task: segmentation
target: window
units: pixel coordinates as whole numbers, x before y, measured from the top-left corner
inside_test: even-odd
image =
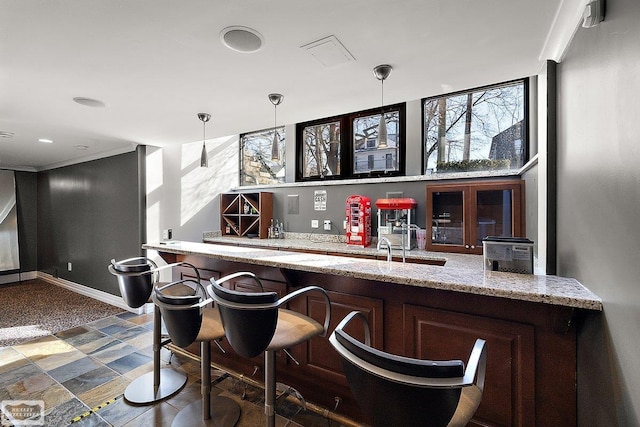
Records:
[[[386,176],[404,174],[404,143],[403,138],[405,122],[405,104],[384,107],[384,115],[388,137],[386,144],[378,144],[378,130],[381,113],[380,108],[298,124],[296,128],[296,144],[297,154],[296,181],[335,179],[368,176]]]
[[[274,137],[274,128],[265,130],[243,134],[240,138],[240,185],[244,186],[249,185],[270,184],[285,183],[285,131],[284,126],[276,128],[277,142],[279,154],[279,159],[273,159],[272,152]]]
[[[340,176],[341,172],[341,152],[342,148],[341,123],[341,119],[325,121],[317,124],[310,124],[302,126],[302,158],[300,174],[302,178],[318,177],[319,178]]]
[[[423,99],[423,164],[425,173],[431,171],[445,172],[454,171],[503,169],[518,169],[527,161],[527,105],[528,93],[528,86],[525,80],[516,81],[427,99]]]
[[[400,171],[400,164],[402,141],[402,136],[400,130],[400,110],[393,109],[383,113],[387,131],[387,141],[379,144],[378,137],[378,131],[381,118],[381,113],[356,116],[352,119],[353,163],[353,174],[367,174],[378,173],[387,174]]]

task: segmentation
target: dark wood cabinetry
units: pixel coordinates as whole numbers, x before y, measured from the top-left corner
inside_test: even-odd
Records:
[[[245,237],[257,237],[264,239],[268,237],[268,231],[272,217],[273,205],[273,198],[272,193],[266,192],[259,192],[257,193],[224,193],[220,195],[221,217],[221,231],[222,235],[227,235]]]
[[[194,255],[178,255],[162,253],[167,262],[185,261],[198,266],[203,278],[243,271],[251,271],[261,278],[265,290],[272,290],[281,295],[309,285],[317,285],[328,291],[332,312],[330,332],[347,313],[353,310],[363,311],[369,319],[374,347],[395,354],[426,359],[456,359],[467,360],[476,338],[487,339],[487,371],[483,400],[471,424],[478,426],[543,426],[576,424],[576,344],[575,309],[556,305],[396,284],[379,281],[227,261]],[[337,412],[362,422],[367,422],[354,400],[342,371],[340,359],[325,337],[316,337],[289,350],[301,365],[296,364],[282,352],[278,357],[277,381],[293,386],[309,401],[332,411],[339,397]],[[259,368],[253,378],[261,381],[263,361],[261,356],[251,359],[240,357],[223,341],[226,354],[212,348],[212,360],[217,365],[249,377]],[[321,322],[324,318],[324,302],[320,296],[311,293],[291,301],[288,308],[311,316]],[[251,279],[239,278],[225,285],[233,289],[248,290],[253,286]],[[349,333],[360,338],[364,332],[358,322],[352,322]],[[178,269],[175,274],[187,274],[186,270]],[[195,345],[190,351],[199,351]]]
[[[465,253],[482,254],[482,239],[487,236],[524,237],[525,230],[524,221],[524,181],[509,180],[511,181],[494,181],[454,184],[430,184],[426,186],[427,213],[426,223],[430,225],[431,234],[427,239],[427,250]]]
[[[404,322],[405,352],[407,356],[423,359],[454,359],[467,360],[471,349],[477,337],[487,340],[487,349],[492,352],[487,362],[486,387],[483,396],[483,404],[475,415],[475,422],[471,425],[528,425],[534,418],[530,408],[534,398],[535,388],[534,327],[530,325],[429,308],[408,303],[404,308]]]

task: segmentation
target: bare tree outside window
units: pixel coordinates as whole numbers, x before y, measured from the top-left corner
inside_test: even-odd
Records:
[[[526,149],[527,145],[525,119],[526,86],[524,81],[516,82],[423,100],[424,137],[424,171],[480,170],[521,167],[526,160]]]
[[[240,173],[240,185],[245,186],[251,185],[276,184],[285,182],[285,131],[284,127],[277,127],[276,131],[279,153],[280,151],[279,160],[272,160],[272,148],[274,132],[273,128],[271,129],[248,133],[241,136],[240,143],[241,158]]]
[[[302,177],[323,177],[340,175],[341,130],[340,121],[334,121],[320,124],[307,126],[303,129],[303,154]]]

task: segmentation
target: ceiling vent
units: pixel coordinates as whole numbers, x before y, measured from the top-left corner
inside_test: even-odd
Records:
[[[326,67],[331,67],[354,61],[356,60],[353,56],[335,36],[331,35],[300,47],[305,50],[319,62]]]

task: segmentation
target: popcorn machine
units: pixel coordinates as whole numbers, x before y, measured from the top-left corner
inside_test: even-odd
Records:
[[[376,201],[378,225],[378,239],[385,237],[389,240],[393,248],[402,248],[403,244],[403,232],[406,233],[404,244],[406,250],[410,250],[414,245],[416,236],[415,232],[416,226],[411,224],[415,219],[415,210],[417,206],[417,202],[412,198],[387,198],[385,199],[379,199]]]
[[[346,230],[347,244],[368,247],[371,243],[371,199],[365,196],[354,195],[347,197],[346,204],[346,221],[347,225]]]

